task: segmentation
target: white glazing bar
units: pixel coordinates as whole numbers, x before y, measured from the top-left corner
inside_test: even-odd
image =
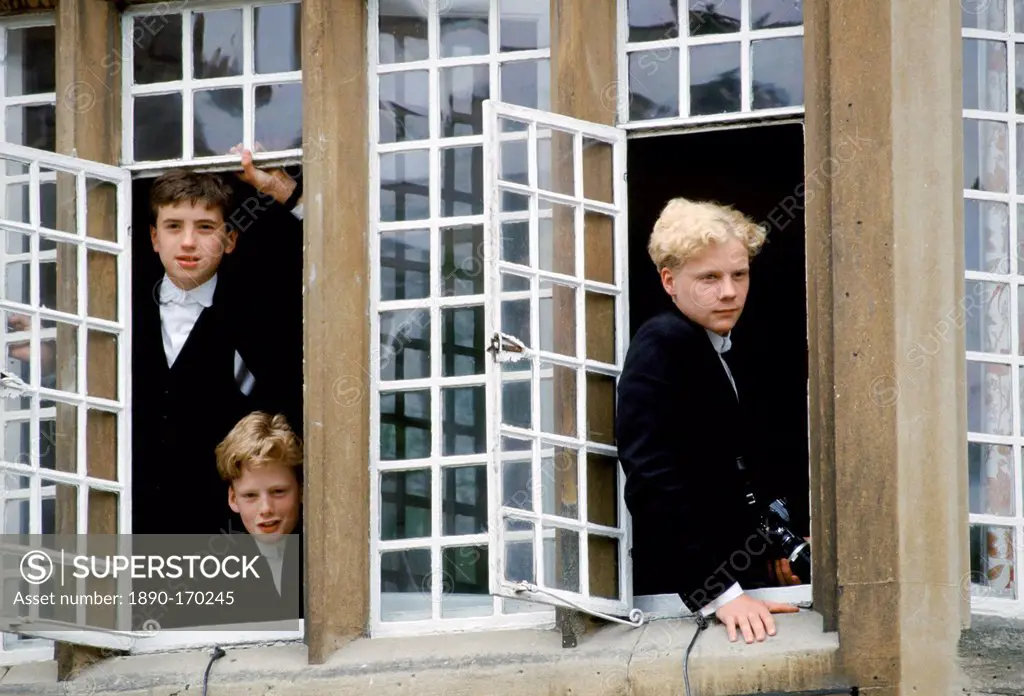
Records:
[[[740,59],[741,93],[741,112],[748,112],[753,109],[752,94],[751,55],[752,47],[750,31],[751,21],[751,0],[741,0]]]
[[[380,245],[379,202],[380,191],[379,158],[378,79],[376,73],[379,37],[378,32],[378,2],[370,2],[367,17],[368,66],[367,83],[368,94],[367,109],[370,136],[369,153],[369,219],[377,224],[371,225],[368,251],[370,318],[370,343],[368,359],[369,383],[370,444],[369,448],[370,470],[370,531],[369,535],[370,555],[370,620],[372,633],[376,635],[381,625],[381,567],[380,538],[381,534],[380,475],[380,396],[378,351],[374,347],[374,342],[380,334],[379,326],[380,286],[379,273]]]
[[[40,534],[42,529],[41,482],[37,474],[40,463],[40,437],[39,396],[38,391],[31,396],[30,441],[30,465],[27,469],[30,492],[30,534]],[[29,302],[35,309],[40,306],[39,240],[38,227],[40,223],[40,169],[38,161],[30,161],[29,166],[29,223],[34,228],[29,238],[31,259],[30,266],[30,285]],[[38,312],[33,311],[31,315],[31,334],[29,342],[30,370],[29,383],[37,391],[41,385],[41,320]]]
[[[194,70],[193,51],[193,10],[185,9],[182,13],[182,40],[183,44],[182,53],[182,107],[183,111],[182,120],[182,157],[186,160],[194,159],[194,94],[192,87]]]
[[[251,150],[256,150],[255,135],[255,123],[256,113],[254,92],[255,88],[253,77],[255,71],[254,54],[255,50],[254,23],[254,7],[248,4],[242,6],[243,54],[243,130],[242,141],[245,146]]]

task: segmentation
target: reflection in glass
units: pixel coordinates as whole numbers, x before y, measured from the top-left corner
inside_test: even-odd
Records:
[[[254,67],[257,74],[297,71],[301,69],[301,3],[259,6],[254,9]]]
[[[501,506],[529,511],[533,510],[532,467],[529,450],[525,459],[511,461],[506,455],[502,457],[502,479]],[[503,451],[507,452],[509,448],[503,446]],[[529,448],[529,443],[525,442],[526,447]]]
[[[632,42],[655,41],[676,38],[679,34],[678,0],[629,0],[627,6],[629,32],[628,41]]]
[[[996,597],[1007,599],[1017,599],[1017,584],[1014,574],[1016,560],[1015,547],[1015,530],[1011,527],[977,524],[970,524],[971,596]]]
[[[1010,353],[1010,284],[992,283],[966,279],[963,318],[965,324],[967,350],[972,351],[1005,354]],[[926,355],[936,355],[948,338],[933,332],[918,340],[918,348]]]
[[[989,41],[965,38],[962,43],[963,61],[963,109],[978,109],[1003,112],[1007,110],[1007,51],[1005,42]],[[1018,64],[1024,55],[1019,44],[1017,48]],[[1023,80],[1018,76],[1017,84],[1018,90]],[[978,79],[983,75],[983,80]]]
[[[193,54],[193,76],[198,79],[214,78],[241,75],[243,66],[242,9],[230,9],[228,10],[194,12],[192,16]]]
[[[629,106],[630,120],[645,120],[679,116],[679,69],[677,49],[659,49],[650,51],[640,51],[629,54]]]
[[[751,42],[752,96],[754,109],[799,106],[803,104],[803,41],[801,37],[755,41]]]
[[[430,377],[430,313],[428,309],[415,309],[382,312],[380,316],[380,330],[379,353],[380,379],[387,380],[420,379]]]
[[[998,31],[1006,31],[1007,0],[968,0],[960,3],[962,11],[961,15],[962,27],[967,28],[988,29]],[[1019,32],[1024,24],[1021,19],[1020,13],[1018,9],[1017,19]]]
[[[132,31],[134,74],[134,84],[148,84],[178,80],[182,79],[182,15],[174,13],[163,13],[155,15],[134,17]]]
[[[5,130],[7,142],[45,150],[52,152],[56,151],[56,106],[51,104],[10,107],[6,109],[6,119]]]
[[[506,518],[504,522],[504,527],[502,531],[505,543],[505,556],[504,571],[505,579],[511,582],[525,581],[530,582],[535,582],[534,536],[535,532],[534,523],[516,519]]]
[[[381,553],[380,587],[381,591],[381,621],[413,620],[430,618],[432,614],[431,593],[431,583],[433,575],[431,568],[431,553],[429,549],[413,549]]]
[[[740,12],[741,4],[740,0],[689,0],[689,31],[691,36],[728,33],[734,33],[740,31]]]
[[[483,148],[479,146],[442,149],[440,173],[441,177],[441,214],[446,217],[476,215],[483,214]]]
[[[426,219],[429,215],[429,151],[417,151],[381,154],[380,159],[380,218],[381,222]]]
[[[461,466],[442,468],[443,489],[442,508],[443,529],[442,534],[446,536],[483,533],[487,532],[487,481],[486,468],[482,466]]]
[[[493,601],[489,593],[489,578],[488,549],[485,545],[472,547],[447,547],[442,550],[442,586],[441,617],[446,618],[480,616],[490,616],[493,612]]]
[[[447,377],[483,374],[485,369],[485,357],[484,306],[479,305],[470,307],[448,308],[442,310],[442,350],[443,376]]]
[[[226,89],[204,90],[194,92],[194,155],[198,157],[220,155],[229,152],[230,148],[241,142],[243,135],[243,93],[241,88],[230,88]]]
[[[430,395],[428,390],[386,393],[380,396],[381,425],[380,430],[380,442],[381,460],[412,459],[430,457],[431,446]]]
[[[6,29],[6,46],[4,96],[11,97],[52,92],[56,90],[55,67],[56,51],[54,26],[38,26],[40,27],[10,28]]]
[[[134,161],[151,161],[167,159],[176,159],[182,157],[182,93],[162,95],[134,97],[133,121],[134,153]]]
[[[441,57],[461,57],[487,54],[489,50],[488,17],[490,3],[481,4],[472,0],[445,0],[444,9],[439,11],[440,53]]]
[[[532,428],[532,417],[531,382],[528,372],[516,372],[512,367],[504,366],[502,377],[502,414],[501,423],[526,429]]]
[[[442,428],[443,456],[452,456],[478,454],[486,453],[486,393],[484,385],[469,387],[447,388],[441,390],[443,401]]]
[[[430,295],[429,278],[430,234],[428,230],[403,231],[381,232],[380,255],[381,301],[385,301],[426,298]]]
[[[974,514],[982,514],[1012,516],[1014,512],[1013,492],[1016,488],[1012,447],[1005,445],[1000,445],[971,442],[968,446],[968,456],[970,495],[970,512]]]
[[[255,87],[255,140],[262,145],[265,150],[286,150],[302,148],[302,87],[300,82],[274,85],[264,85]]]
[[[1009,209],[1005,203],[978,200],[969,198],[964,201],[965,252],[965,268],[969,270],[1005,274],[1010,272],[1009,259],[1010,242],[1009,227]],[[1017,221],[1021,221],[1020,214]]]
[[[997,167],[996,163],[1004,163],[1008,161],[1008,136],[1006,124],[995,121],[963,118],[964,168],[964,188],[978,190],[1005,193],[1008,189],[1007,179],[1002,170],[1002,166]]]
[[[423,60],[428,57],[428,24],[427,17],[428,5],[423,3],[410,3],[405,0],[379,0],[379,62],[383,64]]]
[[[740,43],[722,44],[690,47],[690,115],[701,115],[741,111]]]
[[[550,110],[550,63],[548,59],[520,61],[503,63],[499,69],[501,100],[510,104],[543,110]],[[520,130],[507,125],[505,131]]]
[[[1000,435],[1011,435],[1013,430],[1012,409],[1004,406],[1013,402],[1012,391],[1011,366],[968,360],[966,368],[968,404],[968,428],[970,432]]]
[[[385,540],[414,538],[431,536],[431,473],[429,469],[418,470],[382,472],[380,481],[381,499],[381,539]]]
[[[429,137],[428,103],[429,97],[429,71],[409,71],[381,75],[379,79],[379,126],[380,130],[379,143],[401,142],[411,140],[425,139]]]
[[[484,292],[484,274],[485,252],[483,245],[483,230],[481,225],[441,228],[442,293],[446,296],[481,294]]]
[[[543,49],[550,47],[550,4],[545,0],[499,0],[500,26],[500,52]]]
[[[750,24],[752,29],[766,29],[799,26],[803,23],[803,0],[751,0],[750,10],[751,14]]]
[[[580,545],[579,532],[544,523],[542,530],[544,557],[544,582],[547,587],[569,592],[580,592],[580,565],[579,561]]]
[[[441,133],[443,137],[478,135],[482,133],[483,103],[490,96],[489,67],[485,65],[443,68],[439,72]]]

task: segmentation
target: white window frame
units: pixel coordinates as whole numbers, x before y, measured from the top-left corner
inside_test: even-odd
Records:
[[[239,155],[225,155],[197,157],[193,152],[194,143],[193,94],[198,91],[216,88],[241,88],[243,92],[243,145],[251,150],[254,146],[255,116],[254,87],[259,85],[302,84],[302,71],[255,74],[254,16],[256,7],[263,7],[296,4],[294,0],[201,0],[195,3],[180,3],[171,8],[167,3],[131,6],[123,12],[121,55],[113,58],[119,61],[122,78],[122,164],[130,170],[148,176],[156,176],[170,168],[184,166],[197,170],[216,171],[238,168]],[[191,22],[192,13],[227,9],[242,9],[243,69],[241,75],[221,78],[196,79],[191,77],[193,64]],[[135,86],[134,81],[134,43],[133,36],[135,17],[180,15],[182,19],[182,80]],[[134,96],[171,94],[182,94],[182,158],[136,162],[134,158]],[[304,149],[300,148],[254,153],[254,161],[260,164],[284,165],[301,163]]]
[[[804,34],[804,26],[752,30],[750,26],[750,0],[741,0],[741,30],[735,33],[689,36],[688,3],[684,0],[679,1],[680,23],[678,37],[650,42],[629,42],[628,0],[617,0],[617,29],[618,79],[614,105],[620,126],[629,131],[645,131],[673,126],[730,123],[740,121],[761,120],[798,115],[803,116],[804,105],[752,110],[752,89],[751,42],[775,38],[801,38]],[[741,110],[736,112],[691,116],[689,112],[689,48],[693,46],[722,45],[740,45]],[[630,74],[629,55],[636,51],[665,51],[678,50],[679,62],[679,115],[666,118],[632,121],[629,114],[630,98]]]
[[[992,122],[1006,127],[1005,149],[1007,180],[1006,193],[964,187],[964,201],[989,202],[1007,206],[1008,268],[1004,258],[994,271],[965,270],[965,281],[997,283],[1008,291],[1007,317],[1000,317],[998,308],[965,303],[956,309],[964,322],[979,314],[993,323],[1009,320],[1009,353],[966,351],[965,359],[973,364],[1007,366],[1010,372],[1012,418],[1010,435],[971,431],[968,423],[968,444],[1007,446],[1011,448],[1013,484],[1011,502],[1015,515],[969,513],[968,525],[1012,529],[1014,537],[1012,548],[1015,598],[998,597],[986,586],[965,578],[960,589],[962,593],[970,592],[972,610],[984,614],[1008,617],[1024,617],[1024,587],[1021,575],[1024,570],[1024,482],[1021,447],[1024,443],[1020,397],[1024,379],[1024,358],[1020,341],[1020,290],[1024,285],[1024,270],[1018,257],[1020,210],[1024,198],[1019,191],[1019,142],[1024,119],[1017,111],[1017,49],[1024,40],[1024,32],[1014,32],[1016,7],[1012,1],[1006,4],[1006,31],[961,27],[961,38],[1000,42],[1006,52],[1004,95],[1007,111],[962,108],[963,119]],[[995,86],[986,82],[986,72],[979,56],[978,72],[975,76],[981,102],[995,92]],[[1003,391],[1000,379],[990,380],[982,375],[982,391]],[[978,168],[981,172],[986,143],[982,134],[977,144]],[[983,421],[994,405],[983,397]],[[986,227],[979,219],[980,244],[984,248]],[[986,5],[978,9],[976,16],[983,19],[990,8]],[[986,251],[982,247],[978,252],[984,268]],[[983,539],[982,556],[987,555],[987,545]],[[968,156],[966,135],[964,157]],[[962,465],[970,466],[966,455]]]

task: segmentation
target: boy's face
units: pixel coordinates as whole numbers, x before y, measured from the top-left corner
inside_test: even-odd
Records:
[[[284,464],[274,463],[254,468],[247,464],[242,466],[242,475],[229,486],[228,502],[231,509],[239,514],[246,529],[252,536],[271,541],[294,531],[298,520],[301,503],[301,490],[293,468]]]
[[[185,290],[191,290],[212,278],[219,266],[224,254],[233,252],[238,232],[227,232],[222,211],[218,208],[208,208],[202,201],[194,205],[186,202],[159,207],[156,224],[150,228],[153,248],[158,254],[166,273],[176,286]]]
[[[749,288],[749,254],[743,243],[734,238],[724,243],[713,243],[675,270],[662,268],[661,275],[663,287],[683,314],[703,327],[725,336],[736,324],[742,312]]]

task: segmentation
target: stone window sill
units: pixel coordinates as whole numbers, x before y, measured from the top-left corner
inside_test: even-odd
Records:
[[[247,696],[256,693],[272,693],[276,696],[335,696],[339,694],[446,696],[497,694],[504,696],[534,696],[538,694],[643,695],[682,694],[682,661],[696,625],[689,619],[656,620],[639,629],[610,624],[590,631],[575,649],[562,649],[560,634],[550,630],[522,630],[404,638],[359,639],[345,646],[322,665],[308,666],[304,644],[231,648],[214,664],[210,678],[210,696]],[[823,632],[821,616],[809,610],[777,617],[778,635],[761,644],[729,643],[723,626],[715,623],[698,641],[690,657],[691,686],[702,696],[814,690],[843,686],[833,682],[838,671],[838,634]],[[209,650],[117,657],[92,666],[61,686],[56,683],[56,664],[48,662],[12,667],[0,679],[0,694],[99,694],[123,696],[169,696],[202,692],[202,678],[210,657]]]

